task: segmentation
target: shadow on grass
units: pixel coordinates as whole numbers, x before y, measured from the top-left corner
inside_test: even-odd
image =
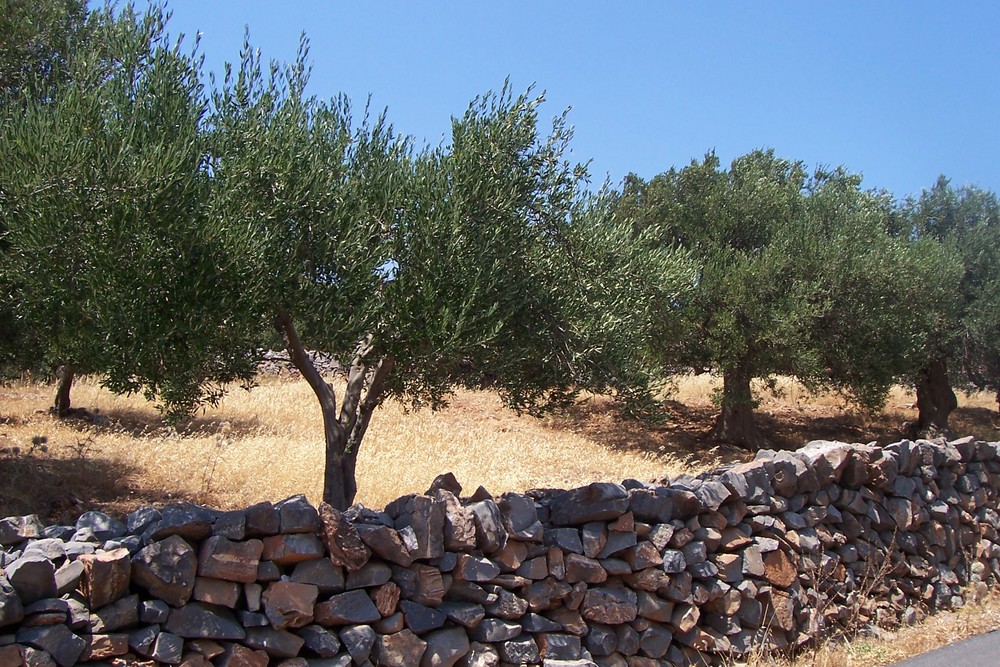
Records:
[[[198,436],[213,435],[224,432],[229,436],[236,438],[259,434],[263,423],[257,418],[225,419],[218,416],[196,416],[173,427],[157,412],[150,410],[122,409],[91,411],[83,409],[68,417],[62,419],[61,423],[80,432],[95,433],[119,433],[136,438],[152,434],[160,434],[172,430],[183,436]]]
[[[28,453],[0,453],[0,517],[13,515],[38,514],[44,523],[73,523],[80,514],[89,510],[101,510],[120,518],[125,514],[143,505],[161,505],[179,501],[195,501],[190,497],[155,488],[142,483],[138,469],[125,463],[94,457],[58,458],[34,449]]]

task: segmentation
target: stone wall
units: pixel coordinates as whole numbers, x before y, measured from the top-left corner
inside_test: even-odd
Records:
[[[752,462],[654,485],[634,481],[493,497],[482,488],[464,499],[454,477],[441,475],[426,494],[402,497],[383,510],[314,508],[301,497],[227,513],[189,505],[140,509],[121,523],[95,511],[82,515],[75,526],[42,526],[35,516],[0,519],[0,667],[35,666],[143,660],[190,667],[397,665],[402,667],[517,664],[629,666],[716,664],[756,649],[785,649],[842,631],[912,622],[931,610],[963,604],[963,595],[981,593],[1000,573],[997,506],[1000,483],[1000,445],[965,439],[949,442],[905,441],[881,447],[816,441],[795,452],[763,452]]]

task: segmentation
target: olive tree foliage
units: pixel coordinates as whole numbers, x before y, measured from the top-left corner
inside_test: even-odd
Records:
[[[20,326],[33,332],[48,366],[65,368],[55,407],[62,415],[70,410],[69,389],[74,372],[98,373],[112,390],[157,396],[172,415],[186,414],[202,401],[216,396],[211,384],[252,377],[253,365],[248,346],[218,319],[217,311],[201,297],[209,285],[218,304],[240,298],[227,281],[217,240],[205,235],[211,180],[207,167],[203,125],[209,105],[200,78],[200,60],[166,35],[164,13],[155,7],[140,15],[127,7],[116,13],[108,7],[92,19],[93,33],[86,43],[66,56],[67,74],[56,96],[27,101],[22,109],[5,115],[0,132],[0,211],[8,252],[3,255],[2,276],[17,287],[13,311]]]
[[[1000,256],[1000,203],[994,193],[973,186],[955,187],[942,175],[932,188],[904,203],[902,213],[913,236],[938,245],[953,257],[959,269],[958,282],[932,312],[937,322],[926,339],[913,381],[917,388],[918,430],[929,434],[949,433],[948,416],[958,406],[952,385],[994,392],[1000,391]]]
[[[777,375],[794,376],[810,386],[837,389],[867,409],[879,408],[892,381],[903,373],[920,330],[906,297],[923,294],[921,277],[928,267],[915,263],[914,247],[897,234],[891,199],[886,194],[861,190],[860,177],[841,170],[820,169],[810,176],[802,164],[777,157],[771,150],[758,150],[738,158],[725,170],[714,153],[681,169],[673,169],[646,182],[632,175],[625,181],[618,205],[621,214],[632,218],[640,228],[655,227],[663,244],[689,250],[700,267],[693,289],[663,314],[665,335],[658,336],[655,349],[665,367],[718,372],[724,383],[717,397],[721,411],[708,437],[757,450],[769,443],[754,421],[753,380],[773,385]]]
[[[0,0],[0,115],[15,113],[27,102],[50,98],[65,76],[65,60],[67,54],[85,33],[86,4],[84,0]],[[40,355],[38,342],[32,332],[19,326],[13,307],[16,300],[17,286],[0,274],[0,375],[16,374],[25,370],[38,370]],[[0,253],[7,252],[8,245],[3,237],[4,228],[0,225]]]
[[[238,71],[230,71],[215,97],[211,120],[213,195],[211,222],[243,287],[234,321],[257,318],[262,326],[273,326],[322,407],[325,439],[324,501],[344,509],[355,498],[357,457],[375,408],[391,396],[417,406],[440,406],[455,387],[492,388],[513,408],[535,413],[566,404],[582,389],[614,389],[633,397],[644,392],[642,371],[623,373],[613,355],[624,355],[625,321],[644,307],[642,288],[660,293],[683,285],[684,260],[669,253],[639,253],[626,225],[605,225],[607,216],[596,199],[587,204],[580,195],[585,171],[563,159],[571,133],[561,117],[547,135],[538,130],[538,98],[513,95],[508,87],[475,100],[463,116],[453,119],[450,144],[418,150],[392,130],[383,117],[353,118],[347,100],[322,101],[306,96],[305,49],[293,66],[263,72],[258,55],[246,48]],[[669,273],[655,283],[604,290],[614,280],[603,269],[641,264]],[[336,355],[349,367],[346,385],[338,388],[319,375],[306,352],[315,349]],[[655,269],[633,269],[638,275],[651,276]],[[598,313],[594,305],[604,305],[613,312]]]

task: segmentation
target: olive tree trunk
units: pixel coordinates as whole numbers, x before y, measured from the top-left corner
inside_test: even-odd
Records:
[[[367,341],[361,343],[351,366],[343,399],[338,416],[336,394],[333,386],[325,381],[302,344],[290,315],[282,309],[276,318],[275,325],[282,337],[293,364],[313,390],[319,402],[323,419],[325,446],[323,501],[342,512],[353,504],[357,491],[356,464],[360,447],[374,410],[380,404],[384,391],[384,384],[395,363],[390,355],[373,362],[367,358],[372,349]]]
[[[63,418],[69,415],[72,409],[70,393],[75,374],[75,370],[72,364],[66,364],[57,369],[58,385],[57,390],[53,406],[53,410],[58,417]]]
[[[918,417],[916,428],[918,434],[925,437],[949,436],[951,432],[948,422],[950,414],[957,408],[957,399],[948,379],[947,364],[943,358],[937,357],[931,359],[922,371],[916,386]]]
[[[713,427],[709,432],[709,437],[715,440],[732,444],[754,451],[764,448],[769,443],[754,422],[753,411],[755,404],[751,391],[751,374],[746,368],[738,367],[734,369],[724,369],[721,411]]]

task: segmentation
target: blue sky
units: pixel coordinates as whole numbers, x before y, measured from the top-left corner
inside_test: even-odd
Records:
[[[208,68],[221,71],[223,61],[237,61],[246,25],[265,59],[293,60],[302,30],[310,37],[313,71],[310,92],[322,98],[345,92],[359,108],[369,96],[401,132],[435,145],[445,138],[451,117],[463,113],[473,96],[500,87],[507,76],[519,92],[533,84],[548,97],[542,113],[554,117],[568,106],[575,131],[573,158],[590,163],[595,188],[608,176],[616,185],[630,170],[646,178],[715,150],[724,162],[758,147],[774,147],[779,155],[809,164],[840,165],[864,174],[866,187],[886,188],[900,198],[930,186],[941,172],[954,181],[1000,191],[1000,2],[620,2],[517,0],[498,2],[315,2],[240,0],[172,0],[170,33],[200,34]]]

